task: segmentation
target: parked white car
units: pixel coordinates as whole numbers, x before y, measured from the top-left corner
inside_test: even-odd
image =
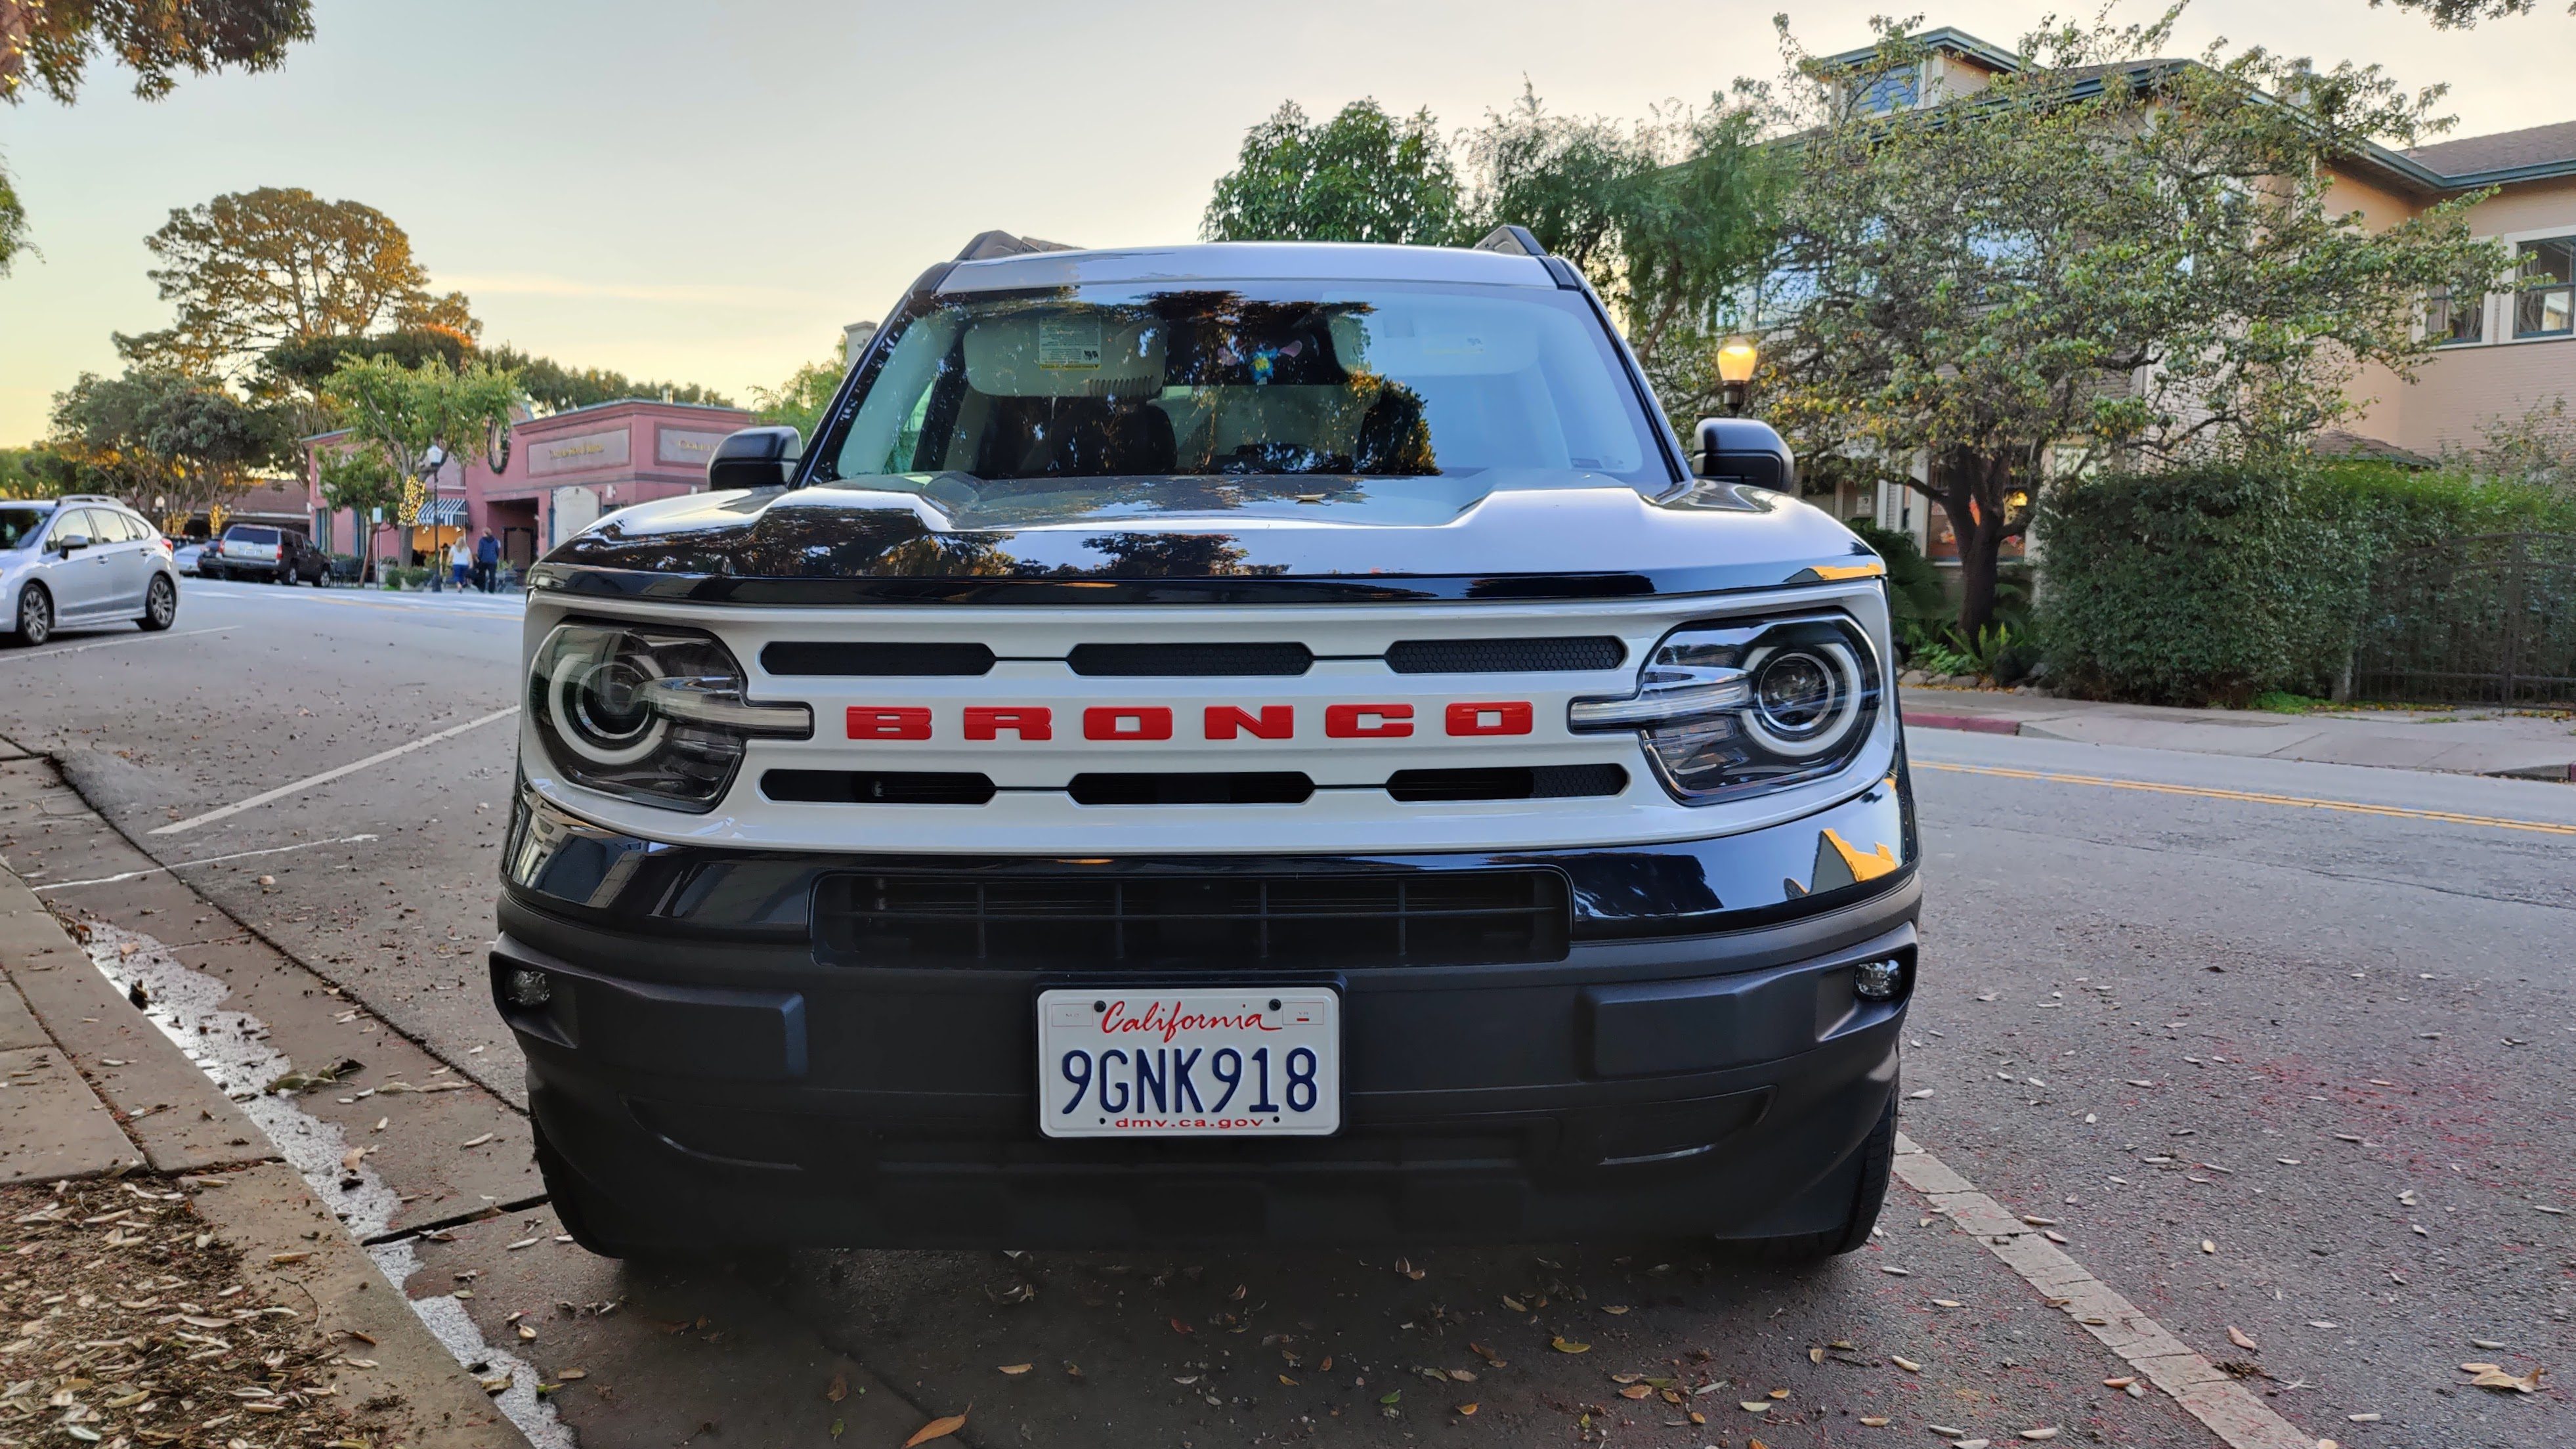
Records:
[[[148,632],[170,628],[178,608],[178,584],[169,541],[150,523],[114,499],[100,495],[68,495],[60,499],[0,502],[0,599],[8,600],[14,641],[29,646],[45,644],[58,628],[132,619]]]

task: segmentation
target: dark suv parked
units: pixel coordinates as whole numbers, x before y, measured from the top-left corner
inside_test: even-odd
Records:
[[[329,576],[330,560],[304,534],[270,525],[235,524],[227,528],[213,548],[200,558],[199,571],[203,576],[219,579],[253,579],[274,583],[304,582],[319,585]]]

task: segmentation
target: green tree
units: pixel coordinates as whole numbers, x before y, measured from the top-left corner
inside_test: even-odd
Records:
[[[277,411],[245,403],[220,385],[172,371],[131,370],[115,379],[87,373],[54,400],[50,449],[75,469],[80,490],[115,492],[139,510],[157,514],[171,533],[193,513],[212,510],[244,492],[263,476],[288,465],[292,441]]]
[[[845,371],[840,349],[836,348],[819,360],[799,366],[778,389],[754,388],[755,419],[761,424],[794,426],[810,442],[842,381]]]
[[[79,467],[49,444],[23,448],[0,448],[0,498],[17,499],[57,497],[64,493],[78,491]]]
[[[521,396],[516,373],[476,361],[457,371],[434,359],[408,364],[389,357],[346,357],[321,386],[322,402],[349,435],[344,454],[360,461],[325,461],[323,484],[335,507],[383,507],[382,489],[397,489],[429,472],[433,448],[460,463],[481,454],[497,467]],[[392,522],[411,523],[397,508],[387,510]],[[371,540],[372,533],[361,523],[361,534]]]
[[[1714,97],[1705,109],[1671,108],[1635,124],[1551,115],[1526,85],[1522,97],[1465,140],[1473,198],[1465,231],[1479,233],[1506,223],[1527,226],[1549,251],[1578,267],[1620,318],[1631,345],[1676,417],[1705,411],[1716,379],[1700,376],[1711,348],[1710,323],[1720,304],[1759,276],[1774,243],[1777,212],[1794,169],[1762,136],[1763,115],[1751,106]]]
[[[2532,13],[2537,8],[2534,0],[2370,0],[2373,9],[2392,2],[2399,8],[2423,12],[2437,28],[2450,29],[2470,28],[2485,19],[2500,19]],[[2576,5],[2571,5],[2570,14],[2576,14]]]
[[[103,51],[134,70],[137,95],[155,100],[173,88],[178,72],[203,74],[228,67],[261,72],[279,65],[289,44],[311,38],[310,0],[0,0],[0,101],[18,104],[32,88],[66,105],[74,101],[90,61]],[[0,275],[6,275],[14,255],[25,248],[26,221],[4,166],[0,168]]]
[[[516,372],[529,402],[541,414],[629,399],[650,399],[717,407],[732,406],[726,397],[700,384],[632,379],[616,371],[592,368],[577,369],[504,345],[480,353],[491,366]]]
[[[2374,67],[2321,71],[2259,51],[2158,61],[2172,15],[2150,26],[2064,25],[2025,40],[2026,65],[1969,98],[1873,110],[1870,79],[1918,63],[1922,50],[1885,23],[1875,57],[1854,72],[1800,57],[1782,118],[1801,166],[1764,304],[1770,311],[1767,410],[1818,464],[1907,485],[1942,505],[1960,545],[1963,634],[1974,639],[1993,616],[2000,546],[2025,530],[2030,500],[2075,449],[2128,466],[2185,458],[2291,452],[2350,408],[2342,388],[2364,362],[2407,376],[2432,346],[2417,324],[2422,297],[2438,287],[2479,294],[2500,274],[2501,254],[2470,236],[2463,197],[2378,233],[2327,209],[2328,166],[2367,140],[2403,144],[2431,127],[2435,93],[2407,96]]]
[[[177,209],[144,243],[162,264],[149,273],[163,299],[177,304],[175,323],[163,331],[115,339],[127,358],[197,372],[241,371],[279,345],[394,331],[444,331],[469,342],[480,330],[461,294],[432,295],[406,232],[383,213],[355,201],[326,201],[301,188],[264,188],[218,196],[193,208]]]
[[[1284,102],[1272,116],[1247,131],[1235,169],[1218,180],[1201,226],[1205,240],[1316,240],[1439,245],[1456,239],[1461,208],[1460,189],[1449,151],[1427,109],[1398,120],[1369,98],[1352,102],[1326,123],[1314,125],[1294,102]]]

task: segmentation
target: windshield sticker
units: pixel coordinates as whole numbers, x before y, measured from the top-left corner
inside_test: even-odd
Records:
[[[1050,315],[1039,318],[1039,366],[1046,369],[1098,369],[1103,363],[1103,326],[1097,313],[1078,313],[1067,315]]]

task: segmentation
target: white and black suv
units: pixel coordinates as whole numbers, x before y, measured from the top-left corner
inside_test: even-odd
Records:
[[[47,500],[0,500],[0,600],[7,600],[10,635],[20,645],[42,645],[59,629],[131,620],[147,631],[167,630],[175,619],[179,602],[178,576],[172,561],[172,546],[153,524],[114,498],[103,495],[70,495]]]
[[[750,429],[721,446],[706,493],[627,508],[556,548],[531,571],[520,769],[491,969],[495,1001],[525,1050],[539,1161],[566,1227],[594,1251],[637,1254],[760,1242],[998,1246],[1483,1239],[1696,1231],[1820,1254],[1864,1243],[1887,1181],[1920,886],[1880,561],[1835,521],[1795,499],[1788,450],[1761,424],[1721,419],[1680,442],[1598,300],[1573,269],[1510,227],[1473,250],[1303,243],[1064,251],[990,234],[920,279],[852,369],[809,447],[789,429]]]

